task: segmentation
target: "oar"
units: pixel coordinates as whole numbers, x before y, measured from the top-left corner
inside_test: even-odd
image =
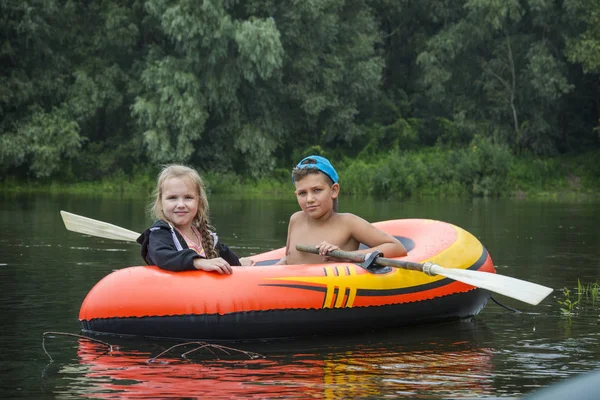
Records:
[[[140,234],[120,227],[112,224],[77,215],[64,211],[60,211],[64,223],[67,230],[80,233],[103,238],[135,242],[140,235]]]
[[[554,290],[548,287],[522,280],[497,274],[480,271],[475,271],[453,268],[445,268],[432,262],[419,263],[379,257],[375,259],[374,263],[378,265],[420,271],[432,276],[435,275],[441,275],[451,279],[507,296],[534,305],[538,304]],[[363,262],[365,258],[363,254],[338,250],[329,251],[327,256],[350,260],[356,262]],[[300,245],[296,245],[296,249],[299,251],[318,254],[319,250],[314,246]]]

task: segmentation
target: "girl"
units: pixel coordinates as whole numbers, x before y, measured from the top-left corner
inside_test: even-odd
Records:
[[[158,221],[151,227],[144,231],[137,240],[142,246],[141,253],[142,257],[148,265],[154,265],[170,271],[200,270],[217,272],[221,274],[232,274],[232,265],[253,265],[253,261],[246,258],[239,259],[228,247],[219,241],[210,224],[208,213],[209,209],[204,183],[196,170],[182,165],[167,165],[159,175],[155,195],[156,199],[150,206],[150,212]]]

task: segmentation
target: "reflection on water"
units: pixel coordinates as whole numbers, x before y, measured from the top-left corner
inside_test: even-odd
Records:
[[[159,363],[147,363],[158,352],[147,349],[157,343],[131,342],[122,343],[119,350],[108,352],[106,346],[85,340],[79,340],[76,361],[63,365],[58,372],[64,382],[69,382],[68,387],[55,387],[54,394],[75,393],[88,398],[164,398],[168,397],[205,398],[239,397],[254,398],[318,398],[333,399],[417,395],[421,398],[440,398],[451,394],[456,397],[479,397],[489,395],[493,390],[493,351],[478,344],[478,337],[485,329],[470,321],[439,325],[433,336],[430,328],[415,328],[357,337],[330,338],[326,341],[316,339],[265,344],[240,344],[240,349],[261,352],[266,358],[250,360],[242,354],[216,355],[207,352],[182,360],[178,356],[186,350],[179,349]]]

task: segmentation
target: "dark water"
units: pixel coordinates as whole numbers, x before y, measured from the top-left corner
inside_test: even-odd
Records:
[[[106,345],[66,335],[43,334],[49,332],[79,334],[78,313],[82,300],[95,283],[114,269],[142,264],[135,244],[85,236],[66,231],[59,216],[60,209],[119,225],[140,232],[151,222],[143,215],[144,201],[43,195],[21,196],[0,195],[0,307],[3,315],[0,337],[0,398],[332,398],[518,398],[539,388],[600,367],[599,304],[583,296],[570,317],[561,313],[564,286],[571,290],[570,300],[577,300],[577,281],[588,285],[599,281],[600,265],[600,203],[573,203],[494,200],[453,201],[439,200],[392,202],[343,198],[340,207],[372,221],[401,218],[429,218],[443,220],[461,226],[479,238],[490,252],[499,273],[543,284],[558,289],[536,307],[497,295],[493,296],[503,304],[523,311],[517,315],[492,302],[473,320],[377,332],[269,343],[235,344],[236,349],[261,353],[265,358],[249,359],[245,353],[198,350],[183,359],[179,356],[195,346],[173,349],[153,363],[146,362],[176,343],[103,337],[99,339],[119,347],[108,353]],[[238,200],[210,197],[213,221],[222,240],[244,256],[284,246],[289,215],[298,208],[294,200]]]

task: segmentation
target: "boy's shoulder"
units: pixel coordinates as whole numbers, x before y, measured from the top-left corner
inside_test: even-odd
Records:
[[[330,226],[334,225],[338,227],[343,225],[344,226],[356,226],[364,222],[365,220],[358,216],[354,214],[350,213],[342,213],[334,212],[330,219],[325,222],[325,226]],[[297,225],[302,223],[303,221],[310,222],[311,218],[302,211],[298,211],[293,214],[290,218],[290,225],[295,224]]]
[[[338,221],[347,222],[358,221],[362,220],[362,218],[352,213],[336,213],[336,217]]]
[[[298,211],[294,213],[290,216],[290,222],[294,222],[299,220],[305,217],[305,213],[302,211]]]
[[[330,220],[330,224],[335,226],[339,229],[346,229],[350,231],[354,232],[365,229],[367,225],[370,225],[370,223],[361,217],[355,214],[349,213],[337,213],[335,219]]]

